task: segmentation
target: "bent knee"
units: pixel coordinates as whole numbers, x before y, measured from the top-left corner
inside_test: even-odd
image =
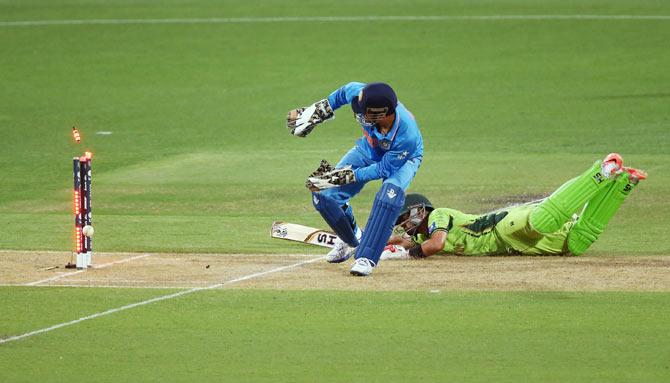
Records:
[[[570,254],[577,256],[581,255],[587,251],[590,247],[598,238],[598,233],[593,232],[588,230],[584,230],[580,228],[573,228],[568,235],[567,240],[567,246]]]

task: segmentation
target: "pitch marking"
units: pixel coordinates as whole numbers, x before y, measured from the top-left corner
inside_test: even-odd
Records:
[[[269,270],[248,275],[205,287],[194,288],[167,295],[157,297],[147,300],[127,305],[97,313],[74,320],[55,325],[4,339],[0,339],[0,344],[2,344],[22,339],[61,328],[77,324],[81,322],[112,314],[118,312],[149,304],[182,296],[205,290],[215,289],[223,286],[227,284],[231,284],[270,274],[322,260],[324,257],[315,258],[303,261],[286,266],[279,267]]]
[[[56,280],[78,274],[82,273],[86,271],[86,269],[83,269],[72,272],[59,275],[49,278],[24,284],[24,286],[34,286],[43,283]],[[100,269],[108,267],[113,265],[127,262],[138,259],[147,257],[152,254],[144,254],[142,255],[136,256],[104,264],[97,266],[93,266],[94,269]]]
[[[105,25],[128,24],[228,24],[251,23],[275,23],[298,22],[357,22],[412,21],[486,21],[509,20],[670,20],[670,15],[576,15],[470,15],[404,16],[317,16],[295,17],[241,17],[219,18],[180,18],[158,19],[81,19],[59,20],[32,20],[0,21],[0,27],[66,25]]]

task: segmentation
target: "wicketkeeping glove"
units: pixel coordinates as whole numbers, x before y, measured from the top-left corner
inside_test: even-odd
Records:
[[[300,137],[304,137],[310,133],[317,125],[326,121],[334,118],[334,112],[327,99],[323,99],[307,107],[303,108],[294,109],[288,112],[287,117],[287,127],[290,133],[291,134]]]
[[[327,189],[352,183],[356,181],[354,172],[351,168],[351,165],[344,168],[330,170],[318,175],[311,176],[307,178],[306,185],[310,190],[314,191]]]

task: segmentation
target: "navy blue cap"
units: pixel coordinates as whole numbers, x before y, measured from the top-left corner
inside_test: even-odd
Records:
[[[357,113],[366,114],[366,113],[377,114],[383,112],[387,115],[394,114],[397,104],[397,96],[391,87],[385,83],[378,82],[367,84],[362,90],[362,95],[359,95],[358,103],[354,102],[354,109]]]

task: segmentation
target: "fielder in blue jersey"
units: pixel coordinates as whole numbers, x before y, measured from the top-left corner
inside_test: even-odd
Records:
[[[390,236],[396,219],[404,203],[405,193],[421,164],[423,153],[422,137],[414,117],[397,99],[395,92],[388,84],[351,82],[334,91],[327,99],[321,100],[307,107],[288,111],[287,126],[291,134],[304,138],[319,124],[333,118],[335,110],[349,103],[364,135],[356,141],[356,145],[346,153],[334,168],[324,160],[318,169],[307,178],[306,185],[312,192],[312,203],[340,239],[326,257],[329,263],[343,262],[354,254],[355,261],[351,269],[353,275],[368,276],[377,265],[382,252]],[[376,195],[364,232],[357,226],[349,200],[361,191],[366,182],[382,178],[382,186]]]

